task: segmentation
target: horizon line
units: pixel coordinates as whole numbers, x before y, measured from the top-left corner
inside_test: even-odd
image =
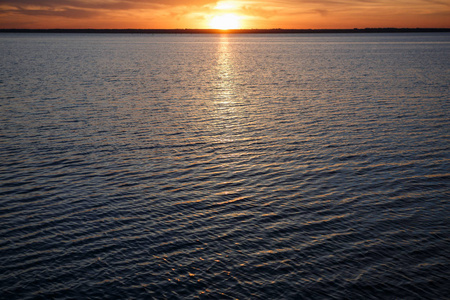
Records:
[[[174,33],[178,34],[185,33],[211,33],[215,34],[222,33],[391,33],[414,32],[418,33],[423,32],[450,32],[450,28],[420,28],[422,27],[412,28],[379,27],[381,28],[361,28],[323,29],[292,29],[274,28],[260,29],[256,28],[248,29],[198,29],[192,28],[156,29],[149,29],[127,28],[119,29],[103,28],[99,29],[95,28],[50,28],[46,29],[28,28],[0,28],[0,32],[5,32],[54,33],[150,33],[154,34],[161,33]]]

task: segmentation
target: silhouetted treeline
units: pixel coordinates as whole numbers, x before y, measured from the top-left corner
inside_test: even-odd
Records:
[[[33,33],[124,33],[147,34],[215,34],[222,33],[245,34],[258,34],[295,33],[398,33],[421,32],[450,32],[450,28],[365,28],[361,29],[357,28],[351,29],[282,29],[279,28],[275,29],[231,29],[227,30],[211,29],[0,29],[0,32],[10,32]]]

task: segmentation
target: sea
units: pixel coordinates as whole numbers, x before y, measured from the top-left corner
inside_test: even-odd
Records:
[[[162,34],[0,33],[0,299],[450,299],[450,33],[434,33],[274,34]]]

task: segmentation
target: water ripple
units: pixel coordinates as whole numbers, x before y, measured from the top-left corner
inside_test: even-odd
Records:
[[[449,259],[448,200],[450,179],[448,125],[449,36],[445,33],[426,37],[440,43],[425,43],[422,35],[301,36],[244,36],[210,35],[187,36],[75,35],[70,37],[49,35],[0,35],[3,56],[0,71],[1,130],[0,169],[0,292],[5,299],[82,298],[221,299],[443,299],[448,295]]]

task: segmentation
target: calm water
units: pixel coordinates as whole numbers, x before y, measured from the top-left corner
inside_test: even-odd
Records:
[[[0,298],[5,299],[136,299],[443,299],[449,296],[450,256],[450,114],[450,34],[258,35],[147,35],[8,34],[0,34]]]

